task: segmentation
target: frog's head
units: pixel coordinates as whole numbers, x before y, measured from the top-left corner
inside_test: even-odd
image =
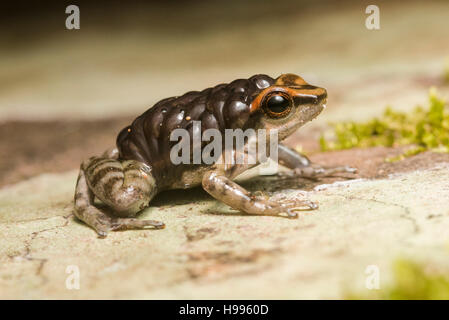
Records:
[[[327,97],[327,93],[325,89],[311,85],[298,76],[293,74],[283,74],[275,80],[274,84],[262,90],[251,103],[250,112],[253,115],[258,114],[260,117],[261,126],[267,130],[278,129],[278,138],[281,140],[289,136],[304,124],[314,119],[325,107]]]

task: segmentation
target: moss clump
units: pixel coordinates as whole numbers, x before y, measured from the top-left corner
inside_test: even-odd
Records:
[[[320,143],[322,151],[333,150],[349,149],[356,147],[369,147],[380,146],[393,147],[407,145],[411,147],[398,157],[389,160],[393,161],[428,150],[443,152],[449,152],[449,111],[445,104],[445,101],[437,95],[436,90],[432,88],[429,94],[429,107],[425,108],[418,106],[410,113],[394,111],[388,106],[382,116],[368,121],[359,123],[355,122],[345,122],[333,124],[333,131],[328,139],[323,134],[320,139]]]
[[[449,275],[435,274],[431,274],[425,271],[425,267],[417,263],[405,260],[398,260],[394,266],[394,280],[392,285],[384,289],[370,291],[371,294],[366,296],[350,294],[346,297],[349,299],[373,299],[396,300],[415,300],[419,299],[428,300],[444,300],[449,299]]]

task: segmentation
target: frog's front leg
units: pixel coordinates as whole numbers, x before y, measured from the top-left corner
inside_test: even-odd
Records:
[[[312,201],[296,199],[282,199],[275,201],[263,197],[257,196],[252,194],[220,172],[212,171],[203,175],[202,185],[205,191],[206,191],[216,199],[226,204],[235,209],[249,214],[266,215],[280,215],[284,212],[289,217],[293,218],[297,217],[297,211],[318,209],[318,205]]]
[[[293,174],[301,177],[313,179],[323,177],[328,177],[340,173],[349,173],[353,174],[357,172],[358,169],[347,166],[326,167],[316,164],[312,163],[307,157],[292,149],[284,145],[280,144],[278,146],[278,159],[280,164],[285,166],[293,170]]]
[[[133,218],[137,213],[147,206],[149,202],[156,193],[156,189],[154,179],[151,175],[151,171],[149,167],[142,163],[135,161],[122,161],[116,160],[113,152],[101,157],[95,157],[90,159],[82,164],[78,179],[75,196],[75,215],[98,232],[101,237],[105,237],[109,231],[124,229],[142,229],[148,226],[152,226],[158,228],[163,228],[164,224],[162,222],[150,220],[140,220]],[[94,206],[94,198],[95,196],[111,208],[114,212],[115,216],[111,217]]]

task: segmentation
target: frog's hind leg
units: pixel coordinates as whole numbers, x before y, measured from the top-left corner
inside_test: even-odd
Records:
[[[278,146],[278,155],[279,163],[293,170],[293,175],[299,176],[304,178],[313,179],[318,179],[322,177],[327,177],[342,173],[348,173],[353,174],[357,172],[357,169],[347,166],[326,167],[313,163],[304,155],[284,145],[280,144]]]
[[[271,215],[276,216],[284,214],[288,217],[293,218],[298,217],[298,211],[309,210],[313,210],[318,208],[317,204],[308,200],[302,200],[298,198],[288,199],[269,199],[268,197],[258,196],[249,192],[239,185],[231,180],[222,173],[212,171],[204,174],[202,182],[203,189],[216,199],[226,204],[235,209],[249,214],[262,215]]]
[[[157,192],[154,179],[151,174],[151,168],[137,161],[120,161],[116,159],[113,151],[102,157],[95,157],[90,159],[82,164],[78,179],[75,196],[75,215],[81,220],[96,230],[99,235],[103,237],[107,235],[108,231],[123,229],[142,229],[148,226],[159,228],[166,226],[161,222],[152,220],[140,220],[132,218],[147,205]],[[111,208],[114,212],[115,216],[111,217],[94,206],[94,198],[95,196]]]

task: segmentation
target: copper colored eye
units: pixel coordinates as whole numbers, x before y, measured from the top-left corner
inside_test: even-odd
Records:
[[[288,114],[291,109],[291,101],[288,97],[283,94],[279,93],[275,93],[268,96],[264,104],[264,108],[267,114],[272,117],[282,117],[288,115]]]

